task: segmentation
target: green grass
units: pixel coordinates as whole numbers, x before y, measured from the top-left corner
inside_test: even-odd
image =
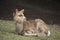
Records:
[[[15,34],[14,35],[14,30],[15,26],[14,28],[14,22],[12,21],[4,20],[0,20],[0,40],[60,40],[60,26],[56,25],[48,25],[51,32],[51,36],[49,37],[30,37],[32,36],[29,37],[23,36]]]

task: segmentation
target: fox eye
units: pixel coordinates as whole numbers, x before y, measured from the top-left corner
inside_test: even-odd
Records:
[[[21,17],[23,15],[18,15]]]

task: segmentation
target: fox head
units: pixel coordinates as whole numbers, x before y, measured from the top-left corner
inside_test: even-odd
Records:
[[[14,16],[14,20],[18,22],[22,22],[26,20],[26,18],[23,13],[24,13],[24,9],[20,10],[19,12],[17,8],[16,10],[16,14]]]
[[[16,10],[16,15],[19,16],[24,16],[24,15],[23,12],[24,14],[24,9],[23,9],[19,11],[18,10],[17,8]]]

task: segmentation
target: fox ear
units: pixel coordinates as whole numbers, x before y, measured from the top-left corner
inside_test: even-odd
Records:
[[[20,10],[22,11],[19,11],[19,13],[24,13],[24,9]]]
[[[18,13],[18,9],[16,9],[16,13]]]

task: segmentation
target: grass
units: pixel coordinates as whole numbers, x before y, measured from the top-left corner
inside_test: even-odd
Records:
[[[15,34],[14,33],[14,27],[15,29],[14,22],[12,21],[4,20],[0,20],[0,40],[60,40],[60,26],[56,25],[48,25],[50,29],[51,33],[51,36],[49,37],[28,37]]]

